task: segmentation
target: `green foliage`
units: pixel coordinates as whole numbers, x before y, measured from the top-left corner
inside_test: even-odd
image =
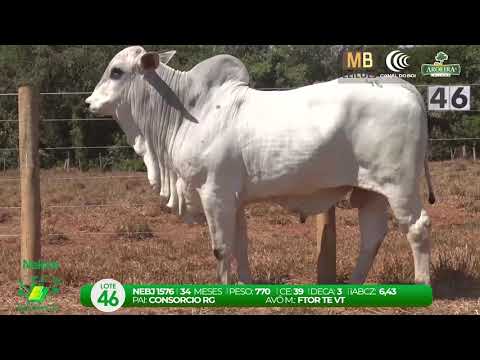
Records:
[[[371,46],[355,45],[341,46],[319,45],[146,45],[146,49],[152,51],[178,50],[170,65],[180,70],[189,70],[197,64],[212,56],[226,53],[237,57],[245,63],[251,76],[251,86],[258,88],[293,88],[334,79],[342,74],[341,57],[343,48],[370,49],[383,54],[398,47],[392,46]],[[93,90],[113,56],[128,45],[0,45],[0,93],[15,93],[19,84],[28,82],[36,86],[43,92],[82,91],[88,92]],[[114,121],[70,121],[66,122],[42,122],[41,135],[41,147],[87,147],[112,145],[127,145],[123,133]],[[435,61],[462,64],[462,75],[453,79],[430,78],[419,76],[416,83],[445,85],[455,83],[475,83],[480,77],[480,46],[440,46],[418,46],[407,50],[411,56],[409,60],[411,67],[419,69],[422,64],[431,64]],[[142,160],[130,149],[93,150],[77,149],[69,152],[56,150],[45,151],[41,157],[43,166],[48,167],[63,164],[66,158],[70,157],[70,166],[82,165],[82,170],[91,166],[98,167],[100,153],[102,157],[102,164],[106,169],[131,170],[145,169]],[[480,121],[478,116],[464,113],[431,114],[430,131],[431,137],[480,137]],[[86,96],[42,96],[42,118],[47,119],[91,118],[84,103]],[[1,122],[0,127],[0,148],[18,148],[18,124]],[[16,97],[0,97],[0,120],[18,119]],[[449,158],[451,143],[432,143],[432,153],[436,159]],[[0,152],[8,167],[17,167],[18,153],[14,151]],[[471,109],[480,109],[480,104],[475,99]],[[472,87],[473,98],[480,99],[477,95]],[[0,166],[4,164],[1,158]]]

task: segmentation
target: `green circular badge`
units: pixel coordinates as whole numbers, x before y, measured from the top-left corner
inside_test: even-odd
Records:
[[[116,280],[110,279],[105,279],[96,283],[93,287],[91,293],[91,300],[94,306],[99,310],[103,312],[108,313],[114,312],[121,308],[125,301],[125,291],[122,284]]]

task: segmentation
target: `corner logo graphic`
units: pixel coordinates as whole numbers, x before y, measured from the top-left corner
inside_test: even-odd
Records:
[[[46,274],[42,274],[41,276],[33,276],[30,280],[31,285],[27,285],[20,280],[18,283],[19,287],[17,295],[24,299],[25,303],[23,304],[17,304],[16,311],[23,313],[32,312],[57,312],[59,309],[58,305],[54,304],[45,304],[47,299],[55,295],[59,294],[62,281],[57,277]],[[49,263],[37,262],[39,263],[29,262],[24,262],[23,267],[26,269],[40,269],[45,270],[49,268],[58,270],[59,266],[56,262]]]
[[[386,58],[386,65],[390,71],[397,73],[405,69],[409,66],[408,62],[409,56],[403,53],[398,50],[396,50],[389,53]]]
[[[359,79],[364,79],[373,78],[376,76],[372,72],[374,68],[374,60],[372,52],[364,51],[347,51],[343,53],[342,62],[344,73],[341,80],[346,82],[355,81]]]
[[[34,286],[30,293],[28,297],[28,301],[34,303],[42,303],[44,302],[49,291],[48,287],[42,286]]]
[[[356,51],[346,51],[343,55],[343,66],[344,70],[372,70],[374,65],[372,52]]]
[[[387,73],[383,73],[379,74],[379,77],[385,80],[390,78],[394,81],[399,78],[404,79],[415,79],[418,75],[414,73],[404,73],[402,72],[410,66],[408,61],[410,58],[410,56],[399,50],[394,50],[387,54],[385,58],[385,62],[386,68],[390,71]]]
[[[441,51],[436,55],[434,64],[423,64],[421,69],[422,75],[426,76],[437,77],[447,77],[456,76],[460,75],[461,71],[461,64],[444,64],[450,58],[445,52]]]

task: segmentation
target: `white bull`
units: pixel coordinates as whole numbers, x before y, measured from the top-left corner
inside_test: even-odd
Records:
[[[281,92],[261,92],[249,87],[249,75],[244,65],[236,58],[226,55],[217,56],[200,63],[188,72],[177,71],[166,65],[175,53],[148,53],[141,47],[129,47],[115,56],[88,102],[92,113],[113,116],[119,122],[138,154],[144,157],[151,185],[160,190],[160,196],[181,214],[199,215],[204,214],[208,223],[214,252],[219,264],[218,275],[221,282],[228,284],[232,257],[237,259],[239,279],[243,282],[251,282],[247,250],[247,236],[244,208],[249,203],[266,200],[274,201],[304,216],[326,211],[353,189],[352,202],[359,210],[361,237],[360,255],[351,280],[354,284],[364,282],[387,231],[387,206],[391,207],[412,248],[416,283],[430,283],[430,247],[429,238],[430,220],[422,206],[419,183],[425,171],[432,204],[434,197],[426,161],[427,139],[427,117],[422,97],[412,85],[400,80],[395,83],[378,82],[344,83],[338,80]]]

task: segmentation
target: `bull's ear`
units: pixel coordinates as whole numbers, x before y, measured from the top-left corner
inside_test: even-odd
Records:
[[[159,54],[159,58],[162,63],[167,65],[176,54],[176,51],[174,50],[172,51],[164,52]]]
[[[140,65],[142,70],[144,71],[148,71],[155,70],[159,67],[160,63],[160,54],[151,52],[150,52],[143,54],[140,60]]]

